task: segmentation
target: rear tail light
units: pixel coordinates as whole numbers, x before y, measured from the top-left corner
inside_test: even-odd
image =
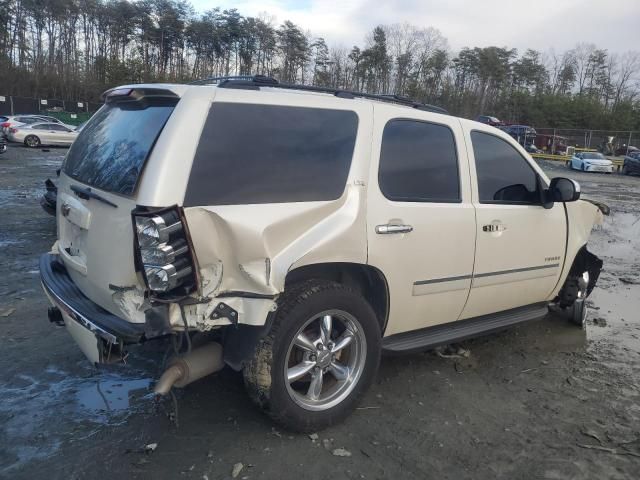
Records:
[[[197,282],[195,259],[190,247],[190,241],[182,214],[178,207],[150,212],[137,210],[133,212],[133,220],[136,236],[136,249],[138,262],[148,288],[159,295],[168,293],[177,295],[190,293],[196,288]]]
[[[5,128],[12,126],[10,122],[4,122],[0,124],[0,127]]]

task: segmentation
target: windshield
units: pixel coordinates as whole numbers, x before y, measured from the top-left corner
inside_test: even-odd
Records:
[[[157,138],[176,105],[152,105],[144,107],[125,103],[117,104],[104,105],[91,119],[81,131],[68,153],[64,167],[64,173],[81,182],[106,191],[127,195],[133,194],[145,162]]]
[[[602,154],[598,153],[584,153],[583,155],[583,159],[596,159],[600,160],[605,158]]]

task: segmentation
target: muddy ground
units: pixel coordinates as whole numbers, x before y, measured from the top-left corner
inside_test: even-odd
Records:
[[[640,177],[574,173],[559,166],[545,165],[551,175],[568,175],[580,181],[586,194],[608,203],[613,211],[603,227],[594,232],[590,248],[605,260],[605,269],[591,299],[590,320],[584,331],[551,314],[539,321],[462,344],[471,356],[445,359],[434,352],[383,359],[378,379],[358,409],[345,423],[319,433],[317,440],[279,430],[248,401],[239,375],[227,370],[178,392],[178,428],[171,403],[155,405],[148,388],[158,371],[158,351],[132,352],[129,367],[97,370],[89,366],[64,329],[53,327],[46,318],[47,301],[38,284],[37,259],[55,240],[55,222],[38,205],[43,180],[58,168],[65,151],[57,148],[47,152],[12,147],[0,161],[0,478],[125,478],[230,479],[234,464],[244,464],[237,478],[261,479],[384,478],[490,479],[639,478],[640,470]],[[352,456],[341,457],[331,454],[336,447],[348,450]],[[158,444],[153,452],[144,453],[145,445]]]

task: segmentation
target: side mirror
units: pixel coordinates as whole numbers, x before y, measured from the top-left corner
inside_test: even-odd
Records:
[[[550,197],[553,201],[562,202],[571,202],[579,200],[581,192],[579,183],[571,179],[560,177],[556,177],[551,180],[549,188]]]

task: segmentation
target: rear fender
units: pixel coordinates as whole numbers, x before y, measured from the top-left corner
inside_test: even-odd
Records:
[[[366,228],[363,203],[366,191],[361,184],[348,184],[342,198],[331,202],[303,202],[287,204],[249,205],[201,207],[189,207],[184,210],[200,270],[202,302],[184,307],[189,325],[204,330],[233,323],[258,326],[264,325],[269,314],[276,309],[275,299],[284,290],[287,273],[294,268],[310,264],[332,262],[366,263]],[[178,305],[170,313],[170,324],[178,326],[182,324]],[[226,313],[232,310],[238,314],[234,318],[227,318]]]

